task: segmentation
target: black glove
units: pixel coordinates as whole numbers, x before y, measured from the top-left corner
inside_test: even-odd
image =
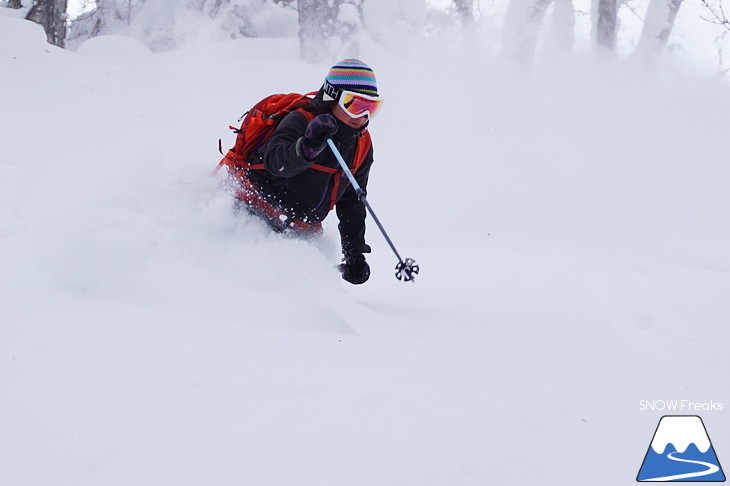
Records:
[[[314,160],[326,148],[326,140],[334,135],[338,129],[337,119],[331,114],[321,114],[312,119],[307,126],[301,144],[302,155],[310,162]]]
[[[343,263],[338,266],[343,279],[353,284],[361,284],[367,281],[370,275],[370,268],[363,254],[356,254],[356,255],[346,256]]]

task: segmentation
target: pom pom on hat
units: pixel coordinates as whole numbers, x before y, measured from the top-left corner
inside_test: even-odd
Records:
[[[331,68],[325,80],[323,91],[333,99],[337,99],[341,90],[351,91],[373,96],[378,96],[377,85],[375,76],[371,68],[366,64],[360,60],[351,58],[340,61]]]

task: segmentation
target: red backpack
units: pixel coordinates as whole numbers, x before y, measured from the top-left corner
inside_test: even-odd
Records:
[[[227,166],[230,174],[243,182],[246,170],[265,170],[264,163],[254,164],[249,163],[252,156],[273,134],[279,122],[292,111],[297,110],[305,116],[308,122],[316,116],[303,108],[310,100],[309,96],[314,94],[303,95],[295,93],[270,95],[257,103],[245,114],[240,128],[230,127],[237,135],[235,145],[227,152],[219,163],[216,172],[223,166]],[[363,162],[371,146],[371,139],[368,131],[364,130],[359,138],[351,171],[354,174]],[[316,164],[312,164],[309,169],[336,174],[334,186],[330,202],[330,211],[334,207],[343,169],[328,167]],[[223,154],[220,139],[219,141],[219,151]]]

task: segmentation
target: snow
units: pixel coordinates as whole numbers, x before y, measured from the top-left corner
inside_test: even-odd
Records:
[[[158,485],[162,484],[373,485],[580,484],[614,485],[634,480],[661,412],[639,412],[638,400],[674,397],[695,401],[728,401],[724,380],[730,311],[729,175],[724,143],[730,120],[728,86],[670,66],[644,67],[579,58],[527,73],[470,50],[429,44],[405,60],[365,44],[362,56],[374,68],[387,101],[372,127],[375,157],[368,198],[403,256],[417,259],[422,271],[414,285],[393,278],[394,257],[373,224],[369,225],[371,281],[351,287],[334,270],[339,257],[336,221],[328,218],[324,237],[310,242],[270,233],[259,220],[235,215],[221,178],[209,176],[218,160],[217,138],[228,148],[234,139],[227,129],[250,105],[271,92],[316,90],[329,66],[298,62],[296,39],[255,39],[206,44],[155,55],[114,39],[85,56],[46,45],[37,25],[0,16],[0,147],[0,431],[0,483],[22,485]],[[730,448],[728,414],[702,413],[720,459]]]
[[[109,57],[128,56],[137,56],[150,54],[151,52],[147,46],[132,38],[119,35],[103,35],[90,38],[81,44],[76,52],[79,54],[89,56]]]
[[[657,454],[663,454],[666,447],[669,443],[673,444],[677,451],[681,453],[685,451],[690,444],[695,444],[701,453],[705,453],[711,447],[711,443],[705,429],[700,417],[684,416],[669,416],[663,417],[652,441],[651,446]]]

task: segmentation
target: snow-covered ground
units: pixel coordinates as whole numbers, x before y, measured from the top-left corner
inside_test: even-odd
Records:
[[[398,282],[391,273],[396,260],[373,224],[369,229],[373,278],[364,286],[349,286],[334,270],[340,253],[333,219],[319,241],[302,241],[272,234],[258,220],[232,214],[230,197],[209,174],[219,159],[217,139],[227,148],[234,140],[227,128],[252,104],[269,93],[316,90],[329,66],[299,63],[294,39],[257,39],[205,45],[156,55],[125,38],[96,39],[73,54],[48,45],[38,25],[0,16],[0,484],[18,486],[346,485],[623,484],[633,482],[662,411],[640,411],[639,401],[669,398],[730,403],[725,382],[730,315],[730,168],[725,147],[730,120],[730,92],[726,86],[679,70],[598,63],[588,57],[526,74],[468,50],[430,49],[401,61],[367,45],[363,57],[375,68],[387,104],[372,126],[376,157],[368,197],[403,255],[417,259],[422,271],[414,285]],[[730,462],[730,418],[726,412],[703,411],[702,416],[721,462]]]

